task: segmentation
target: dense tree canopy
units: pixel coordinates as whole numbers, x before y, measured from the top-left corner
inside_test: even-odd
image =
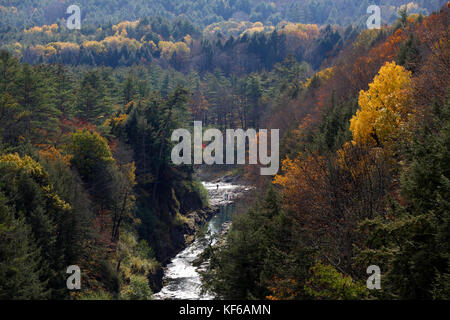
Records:
[[[438,7],[446,1],[378,1],[383,9],[383,28],[364,31],[369,1],[328,0],[274,1],[239,0],[157,1],[81,1],[83,28],[69,31],[65,25],[66,0],[23,1],[9,0],[0,6],[0,299],[150,299],[162,285],[163,266],[193,239],[200,225],[212,214],[206,190],[198,179],[199,167],[190,164],[176,165],[171,161],[171,132],[182,127],[191,130],[193,121],[202,121],[203,129],[279,129],[281,169],[274,177],[260,176],[258,165],[214,166],[206,176],[237,176],[240,182],[253,186],[246,195],[244,208],[235,213],[230,230],[206,249],[196,263],[209,262],[202,267],[203,290],[225,299],[449,299],[450,144],[448,6]],[[365,284],[368,265],[379,265],[383,278],[382,290],[368,290]],[[66,290],[67,266],[78,265],[83,273],[81,290]]]

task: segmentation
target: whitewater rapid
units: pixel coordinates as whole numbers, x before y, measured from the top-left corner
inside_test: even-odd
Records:
[[[161,291],[155,294],[153,298],[159,300],[209,300],[214,299],[214,296],[207,294],[202,295],[201,290],[201,277],[193,263],[208,246],[210,241],[212,245],[216,242],[214,235],[221,231],[225,224],[231,221],[233,203],[239,196],[243,192],[249,190],[247,187],[224,182],[202,182],[208,192],[210,201],[210,206],[216,207],[218,212],[211,218],[207,225],[207,231],[204,238],[197,238],[188,246],[182,251],[176,255],[166,267],[163,281],[164,285]]]

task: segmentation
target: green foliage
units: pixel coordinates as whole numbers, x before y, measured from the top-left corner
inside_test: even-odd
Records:
[[[0,44],[0,73],[0,299],[151,299],[155,275],[162,273],[160,261],[165,262],[186,244],[182,232],[194,228],[194,216],[208,204],[208,194],[200,182],[194,179],[194,166],[171,164],[172,130],[191,127],[193,120],[203,120],[204,127],[231,128],[280,128],[282,154],[298,160],[291,177],[287,176],[292,197],[287,199],[286,186],[281,186],[283,199],[270,187],[264,201],[256,192],[256,205],[235,220],[226,241],[205,250],[204,257],[212,259],[209,270],[203,275],[206,288],[222,299],[368,299],[362,283],[368,263],[380,265],[383,274],[382,289],[373,295],[379,298],[449,299],[449,186],[449,106],[436,103],[432,116],[423,99],[443,101],[447,70],[446,11],[428,18],[408,18],[407,14],[436,9],[446,1],[387,1],[382,7],[384,21],[395,21],[399,5],[408,3],[396,26],[358,33],[361,25],[365,26],[368,1],[328,0],[273,1],[242,0],[108,1],[107,7],[96,1],[80,0],[83,12],[82,30],[76,31],[64,27],[65,7],[62,1],[44,0],[38,3],[14,0],[0,6]],[[365,90],[382,64],[393,60],[412,72],[411,86],[401,92],[414,104],[398,127],[402,134],[390,139],[395,154],[390,158],[382,148],[364,148],[350,144],[349,120],[355,111],[358,91]],[[65,288],[66,266],[76,264],[83,270],[82,291],[69,293]],[[265,189],[270,179],[255,177],[247,167],[233,168]],[[356,226],[364,217],[369,219],[356,232]],[[387,209],[386,195],[396,198]],[[321,65],[330,67],[313,74]],[[393,106],[379,105],[380,111]]]
[[[161,267],[154,257],[153,251],[146,241],[142,240],[138,242],[137,237],[134,231],[126,230],[121,233],[118,245],[118,269],[119,269],[123,279],[120,293],[120,299],[131,300],[146,300],[151,299],[152,292],[149,286],[147,277]]]
[[[83,130],[77,132],[72,135],[72,140],[69,149],[72,155],[71,163],[78,172],[83,180],[87,183],[92,183],[95,181],[100,170],[112,165],[114,161],[106,139],[102,137],[96,132],[90,132],[87,130]]]
[[[126,289],[121,292],[121,298],[125,300],[150,300],[152,297],[152,292],[149,286],[147,278],[142,276],[132,276],[130,280],[130,284],[126,288]]]
[[[106,292],[102,290],[99,290],[95,291],[87,291],[80,295],[79,300],[91,300],[95,301],[106,300],[113,300],[113,296],[108,292]]]
[[[95,233],[92,229],[92,225],[94,218],[92,207],[92,202],[84,188],[80,179],[68,166],[64,160],[60,157],[53,158],[48,155],[41,155],[40,162],[49,176],[49,180],[55,191],[63,201],[70,204],[70,209],[62,216],[57,217],[59,228],[59,245],[64,251],[64,255],[65,265],[73,265],[78,263],[89,254],[84,245],[85,241],[91,240],[95,237]]]
[[[105,116],[109,114],[112,108],[110,103],[111,95],[111,88],[108,88],[108,79],[103,77],[108,77],[107,74],[103,74],[98,70],[93,71],[88,71],[84,76],[80,84],[79,92],[77,113],[80,118],[95,124],[98,124]]]
[[[329,23],[350,24],[356,21],[361,24],[365,22],[366,12],[368,5],[366,1],[324,0],[307,0],[287,1],[275,0],[270,2],[254,0],[198,0],[194,1],[178,0],[173,0],[169,3],[159,0],[131,0],[126,3],[116,0],[109,1],[107,6],[100,2],[85,0],[79,0],[78,3],[83,10],[83,24],[106,24],[110,22],[116,23],[125,20],[130,20],[139,17],[146,17],[161,16],[153,19],[152,29],[166,37],[171,34],[175,37],[188,33],[192,33],[195,29],[189,21],[194,21],[203,27],[214,22],[228,20],[233,17],[237,20],[244,19],[252,21],[270,22],[275,25],[282,20],[324,24]],[[64,3],[44,0],[37,3],[32,3],[15,1],[11,3],[17,9],[13,11],[11,7],[7,6],[0,11],[0,19],[7,25],[23,28],[33,24],[41,25],[54,23],[63,18],[67,17],[65,11],[67,7]],[[382,3],[386,8],[386,19],[390,22],[395,21],[397,10],[400,6],[408,4],[409,0],[387,0]],[[445,2],[439,0],[421,0],[415,1],[419,6],[415,11],[429,13]],[[32,17],[28,17],[26,13],[33,8],[37,8]],[[168,24],[166,19],[161,17],[166,17],[174,21],[173,25]]]
[[[11,270],[6,273],[11,275],[13,284],[6,284],[4,290],[8,290],[3,295],[11,294],[11,298],[18,298],[22,295],[37,298],[41,298],[50,296],[54,298],[64,296],[62,271],[63,271],[64,251],[60,246],[60,239],[56,232],[59,226],[60,217],[66,214],[70,209],[70,205],[62,201],[49,182],[48,175],[41,165],[27,156],[21,158],[16,154],[0,155],[0,193],[2,197],[2,213],[5,224],[2,231],[10,231],[2,236],[11,238],[11,245],[10,250],[16,246],[18,250],[16,258],[5,255],[5,260],[12,264],[5,263],[4,267]],[[19,272],[20,268],[25,268],[30,271],[30,288],[26,284],[23,290],[31,292],[21,292],[18,287],[27,275]],[[17,235],[25,241],[18,243]],[[36,276],[39,277],[40,283],[36,283]],[[20,273],[14,276],[14,269]],[[37,259],[38,252],[41,258]],[[30,252],[35,249],[36,253]]]
[[[14,218],[14,208],[7,205],[6,197],[0,191],[0,255],[1,259],[0,266],[0,300],[6,300],[19,299],[23,300],[30,299],[41,299],[46,297],[46,291],[45,284],[40,281],[42,274],[40,267],[41,262],[40,251],[36,246],[29,226],[25,222],[23,217]]]
[[[349,121],[356,109],[356,103],[348,102],[348,104],[341,106],[336,106],[334,100],[334,93],[332,96],[331,107],[324,113],[320,128],[319,127],[320,133],[315,138],[315,143],[311,148],[314,150],[318,149],[322,152],[330,151],[334,152],[341,148],[345,143],[351,140],[351,135]]]
[[[190,220],[186,217],[177,212],[174,217],[172,221],[172,223],[175,227],[179,227],[181,228],[184,226],[182,225],[189,224],[190,222]]]
[[[305,288],[306,293],[315,299],[324,300],[359,300],[367,298],[368,294],[368,290],[363,282],[359,283],[355,283],[352,278],[339,272],[333,267],[329,265],[325,265],[318,261],[311,269],[311,277],[307,281]]]
[[[209,196],[208,192],[204,186],[200,181],[196,180],[194,180],[193,185],[194,191],[200,196],[202,203],[203,207],[207,207],[209,203]]]
[[[264,299],[273,293],[272,287],[277,286],[279,279],[286,278],[294,280],[293,293],[289,298],[300,298],[306,295],[303,288],[312,259],[312,251],[296,242],[295,232],[291,221],[280,208],[278,196],[275,190],[271,188],[268,192],[263,206],[250,209],[248,213],[235,219],[225,244],[213,249],[209,269],[203,276],[205,289],[214,292],[218,297],[226,299]]]
[[[416,72],[421,62],[421,59],[418,41],[415,39],[413,34],[411,34],[407,41],[402,45],[399,51],[397,58],[397,63],[402,66],[403,66],[408,70],[414,73]]]

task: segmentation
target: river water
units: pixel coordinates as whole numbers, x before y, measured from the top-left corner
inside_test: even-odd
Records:
[[[163,281],[164,285],[161,291],[153,295],[154,299],[163,300],[210,300],[215,297],[207,294],[201,295],[201,279],[196,267],[192,264],[205,249],[209,243],[214,244],[215,242],[214,236],[218,233],[231,221],[236,199],[244,192],[250,189],[243,186],[222,182],[214,183],[202,182],[209,193],[210,202],[210,206],[217,208],[217,212],[207,224],[207,233],[203,239],[197,238],[185,249],[176,255],[166,267]]]

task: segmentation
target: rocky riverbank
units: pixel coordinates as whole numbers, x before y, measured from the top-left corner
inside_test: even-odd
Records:
[[[207,223],[207,237],[212,237],[223,229],[231,219],[231,214],[222,208],[227,208],[250,188],[225,182],[224,179],[219,179],[212,182],[203,182],[204,186],[208,190],[210,206],[206,215],[200,215],[197,213],[187,216],[190,222],[186,223],[184,236],[186,245],[185,249],[179,252],[164,269],[163,285],[162,290],[155,295],[155,299],[210,299],[213,297],[207,296],[202,296],[200,292],[201,280],[194,262],[202,253],[207,246],[207,241],[194,237],[198,229]]]
[[[211,219],[217,212],[218,208],[213,206],[209,206],[205,208],[191,212],[186,215],[186,221],[182,224],[171,230],[170,237],[172,245],[168,251],[166,257],[162,262],[162,266],[149,276],[149,283],[153,292],[157,292],[161,290],[163,286],[164,269],[177,254],[184,249],[194,241],[196,232]]]

